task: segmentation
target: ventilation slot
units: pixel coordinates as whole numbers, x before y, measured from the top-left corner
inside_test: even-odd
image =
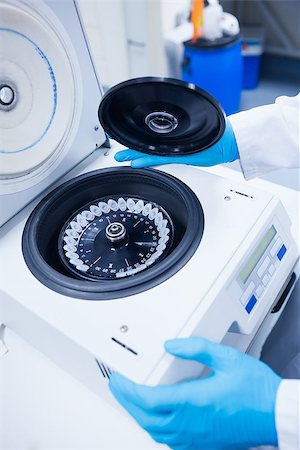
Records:
[[[249,198],[253,199],[253,196],[247,194],[234,190],[231,189],[230,192],[243,196]]]
[[[139,354],[136,351],[129,347],[125,345],[125,344],[113,337],[112,336],[112,341],[113,341],[119,345],[133,354],[137,356]]]
[[[96,358],[96,362],[104,378],[110,379],[112,372],[108,366],[106,366],[101,362],[99,362]]]

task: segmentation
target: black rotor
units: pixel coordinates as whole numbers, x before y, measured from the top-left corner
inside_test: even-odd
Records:
[[[157,204],[144,199],[121,196],[113,196],[109,198],[100,198],[82,207],[68,218],[60,233],[58,241],[58,253],[66,269],[78,278],[90,280],[114,280],[134,275],[147,269],[166,257],[172,245],[174,237],[174,227],[171,219],[164,209]]]

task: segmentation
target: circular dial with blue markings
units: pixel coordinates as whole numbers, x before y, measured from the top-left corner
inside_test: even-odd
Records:
[[[79,278],[96,280],[101,279],[118,279],[134,275],[147,269],[165,257],[172,245],[174,232],[172,221],[167,213],[161,206],[143,199],[117,196],[106,199],[100,199],[85,206],[74,214],[67,222],[60,233],[59,242],[59,253],[64,266]]]
[[[49,20],[47,6],[43,7],[44,16],[35,8],[35,4],[16,3],[4,1],[0,5],[0,37],[1,43],[0,64],[0,179],[6,180],[27,175],[39,170],[45,170],[45,162],[50,165],[58,156],[62,152],[73,123],[77,99],[76,87],[77,83],[72,56],[60,34],[56,29],[56,25]]]

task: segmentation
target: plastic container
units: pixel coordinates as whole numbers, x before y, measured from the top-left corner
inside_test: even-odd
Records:
[[[261,61],[261,57],[263,53],[265,34],[264,28],[260,26],[244,26],[242,29],[242,52],[244,64],[243,75],[243,89],[254,89],[258,86],[260,70]]]
[[[227,36],[211,41],[204,39],[199,39],[195,42],[189,41],[184,43],[184,56],[182,72],[182,76],[183,80],[193,83],[212,94],[221,104],[227,115],[238,112],[239,108],[242,88],[243,67],[242,48],[242,43],[239,35]]]

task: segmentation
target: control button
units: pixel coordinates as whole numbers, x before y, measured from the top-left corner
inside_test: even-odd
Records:
[[[279,236],[278,238],[273,246],[270,251],[271,256],[274,257],[278,251],[280,247],[283,243],[281,238]]]
[[[278,253],[277,254],[277,258],[281,261],[283,257],[287,250],[284,244],[283,244],[280,249]]]
[[[262,280],[263,285],[265,286],[269,283],[270,279],[269,275],[267,274],[266,273]]]
[[[257,275],[261,278],[265,272],[269,265],[271,261],[269,257],[267,256],[257,271]]]
[[[277,257],[273,262],[273,263],[275,267],[276,270],[279,266],[280,264],[280,262]]]
[[[259,285],[256,290],[255,293],[256,297],[259,297],[257,298],[261,297],[262,293],[263,293],[264,289],[262,285]]]
[[[249,298],[253,292],[255,287],[255,286],[254,282],[251,281],[241,297],[240,298],[240,302],[241,302],[243,306],[245,306]]]
[[[256,295],[252,295],[252,296],[247,304],[245,310],[246,308],[246,310],[249,315],[252,310],[257,301],[257,300],[255,296]]]
[[[269,274],[272,276],[275,272],[275,270],[276,270],[274,265],[272,263],[268,269]]]

